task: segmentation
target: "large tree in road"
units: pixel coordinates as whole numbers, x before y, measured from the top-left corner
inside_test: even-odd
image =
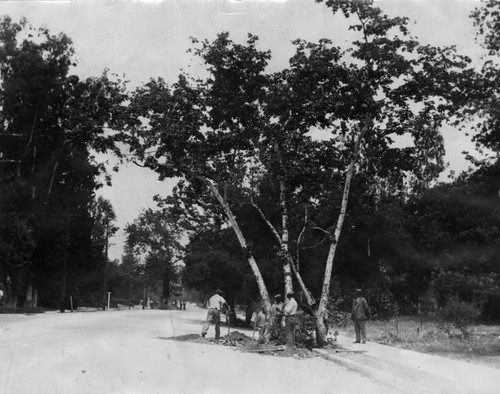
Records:
[[[410,187],[426,187],[443,169],[443,141],[438,128],[457,108],[461,101],[460,82],[467,59],[455,55],[453,48],[438,48],[420,44],[409,35],[406,18],[389,17],[369,1],[327,1],[333,12],[342,12],[352,23],[351,29],[359,32],[359,38],[344,49],[336,47],[328,40],[312,43],[296,40],[296,54],[290,61],[290,67],[278,73],[267,73],[266,66],[271,54],[256,49],[257,38],[251,35],[245,45],[235,44],[225,32],[214,41],[195,42],[199,47],[193,50],[205,63],[208,74],[194,80],[184,75],[172,87],[162,80],[153,80],[137,91],[132,100],[131,147],[139,161],[159,173],[160,178],[181,177],[187,180],[183,185],[186,194],[203,209],[210,209],[225,216],[245,252],[260,290],[265,307],[269,310],[269,298],[263,278],[231,207],[231,190],[251,190],[252,175],[258,172],[268,174],[277,181],[279,190],[280,222],[274,223],[263,215],[281,247],[286,292],[292,288],[291,274],[294,266],[290,253],[288,212],[299,203],[303,206],[312,203],[331,207],[332,216],[323,231],[327,234],[330,246],[326,260],[322,288],[318,304],[308,297],[316,315],[319,346],[326,342],[326,318],[333,264],[344,221],[349,209],[349,194],[353,177],[362,170],[371,180],[374,193],[386,193],[389,187],[404,190]],[[333,199],[332,181],[343,180],[339,199]],[[395,140],[410,140],[407,146],[396,145]],[[215,200],[220,208],[207,205]],[[301,282],[299,272],[295,270],[297,279]],[[301,287],[309,294],[302,280]]]

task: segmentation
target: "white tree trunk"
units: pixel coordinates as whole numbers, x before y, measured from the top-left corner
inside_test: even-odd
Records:
[[[289,264],[306,298],[307,303],[311,307],[314,305],[315,301],[310,292],[305,285],[299,271],[295,266],[292,258],[289,252],[288,257]],[[279,234],[270,221],[266,217],[262,211],[252,200],[251,202],[254,207],[272,232],[277,242],[281,244],[281,238]]]
[[[293,287],[292,274],[290,264],[289,244],[288,221],[288,214],[286,202],[285,184],[281,177],[279,181],[280,187],[280,204],[282,223],[282,233],[280,242],[281,246],[283,266],[284,280],[285,292],[285,296],[288,294],[293,292]]]
[[[340,212],[337,221],[334,233],[331,240],[329,251],[327,258],[321,296],[318,308],[316,312],[316,318],[319,331],[317,336],[318,346],[322,346],[326,345],[327,327],[325,323],[327,318],[327,307],[330,291],[330,286],[333,267],[333,263],[338,243],[341,233],[347,209],[350,188],[355,169],[355,165],[361,149],[361,144],[368,127],[368,121],[362,127],[358,138],[356,142],[354,154],[349,166],[346,176]]]
[[[244,251],[257,283],[264,307],[266,311],[266,315],[268,315],[271,309],[271,301],[266,287],[258,266],[252,254],[248,249],[247,243],[231,210],[228,204],[220,194],[215,186],[210,180],[203,178],[204,182],[208,185],[212,193],[224,210],[229,224],[235,233],[239,242],[241,247]]]

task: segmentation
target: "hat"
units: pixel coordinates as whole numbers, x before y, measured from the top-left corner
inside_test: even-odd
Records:
[[[360,288],[356,289],[356,294],[362,294],[362,289],[358,289]]]
[[[222,290],[218,289],[214,292],[217,294],[222,295],[224,294]]]
[[[282,298],[281,294],[276,294],[274,297],[274,299],[281,298]]]

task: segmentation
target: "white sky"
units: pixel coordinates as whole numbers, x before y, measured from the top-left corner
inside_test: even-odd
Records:
[[[0,1],[0,15],[10,15],[15,21],[24,15],[34,27],[46,25],[53,34],[63,32],[73,39],[78,65],[75,72],[82,77],[99,75],[107,67],[112,73],[124,74],[134,87],[152,77],[162,76],[168,81],[174,81],[182,68],[196,74],[196,64],[186,51],[190,46],[189,37],[213,39],[220,31],[230,31],[232,40],[243,41],[249,32],[260,36],[260,49],[272,49],[273,58],[270,67],[275,70],[285,67],[293,51],[291,40],[298,38],[314,41],[324,37],[332,39],[337,46],[350,41],[344,18],[332,15],[330,9],[311,0],[175,0],[153,1],[55,1]],[[479,0],[380,0],[376,4],[390,15],[406,16],[417,23],[410,25],[411,32],[423,42],[435,45],[456,45],[459,52],[478,60],[481,50],[474,40],[475,33],[469,13],[479,4]],[[117,224],[121,229],[111,241],[109,255],[112,259],[121,257],[124,238],[122,231],[125,225],[133,220],[142,209],[153,206],[152,195],[167,194],[173,185],[171,181],[158,182],[154,173],[130,164],[113,176],[113,187],[103,189],[99,193],[110,200],[118,217]],[[464,170],[467,166],[460,152],[471,148],[468,138],[462,133],[447,129],[444,133],[450,169]]]

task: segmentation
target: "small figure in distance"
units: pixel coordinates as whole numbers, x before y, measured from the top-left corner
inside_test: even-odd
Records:
[[[208,331],[211,322],[215,323],[215,339],[220,339],[220,331],[221,311],[225,309],[225,308],[229,309],[228,305],[226,301],[223,297],[224,293],[219,289],[217,289],[214,295],[209,299],[208,304],[208,310],[206,320],[202,328],[201,336],[204,338]]]
[[[355,294],[356,296],[353,302],[351,317],[354,323],[356,338],[355,343],[366,343],[366,321],[370,315],[370,311],[366,299],[362,295],[362,289],[357,289]]]

